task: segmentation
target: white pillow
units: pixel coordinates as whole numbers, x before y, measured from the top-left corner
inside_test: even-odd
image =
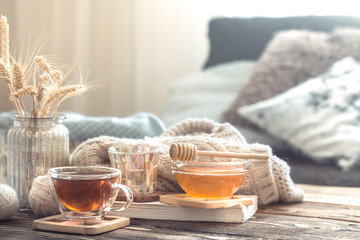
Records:
[[[315,162],[322,163],[329,163],[335,161],[339,166],[345,170],[350,168],[356,165],[360,166],[360,64],[351,58],[346,58],[337,62],[324,74],[316,78],[310,79],[272,98],[250,105],[239,108],[238,113],[243,117],[249,120],[273,135],[285,141],[293,148],[311,157]]]

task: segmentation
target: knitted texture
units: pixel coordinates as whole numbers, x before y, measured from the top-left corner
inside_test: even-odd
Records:
[[[264,205],[280,201],[289,203],[302,201],[304,194],[301,189],[295,188],[289,174],[290,170],[286,163],[272,154],[272,150],[269,146],[260,144],[248,144],[240,132],[228,123],[220,124],[208,119],[188,119],[174,125],[158,137],[153,138],[137,139],[117,138],[105,136],[101,136],[84,142],[76,148],[72,155],[71,164],[76,165],[110,165],[110,161],[107,152],[108,147],[116,145],[142,144],[157,145],[162,149],[159,160],[157,189],[162,191],[171,192],[182,192],[181,188],[178,184],[174,175],[171,170],[172,164],[169,154],[169,148],[172,143],[181,142],[195,144],[199,150],[252,153],[259,153],[266,154],[270,157],[266,160],[250,159],[250,164],[249,171],[242,186],[237,193],[240,194],[254,194],[258,196],[259,204]]]

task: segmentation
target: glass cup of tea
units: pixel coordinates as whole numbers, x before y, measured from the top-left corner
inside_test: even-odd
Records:
[[[64,167],[56,167],[48,170],[48,181],[51,194],[62,215],[67,219],[104,219],[105,215],[110,211],[123,211],[131,205],[133,198],[133,194],[130,188],[124,185],[120,184],[121,178],[121,171],[115,168],[96,166],[68,166]],[[126,199],[125,204],[117,208],[111,208],[117,196],[120,189],[124,192]]]
[[[157,170],[160,152],[161,148],[158,146],[143,145],[123,145],[113,146],[108,149],[108,153],[111,161],[112,167],[120,169],[123,174],[122,183],[130,187],[135,195],[145,195],[154,193],[156,191],[157,175]]]

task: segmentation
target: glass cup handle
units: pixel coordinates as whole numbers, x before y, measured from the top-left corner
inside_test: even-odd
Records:
[[[124,210],[130,206],[132,204],[133,200],[133,193],[131,189],[127,186],[122,184],[118,184],[117,183],[113,184],[113,188],[118,188],[124,192],[126,196],[126,201],[124,205],[120,207],[112,208],[111,207],[110,211],[120,211]]]

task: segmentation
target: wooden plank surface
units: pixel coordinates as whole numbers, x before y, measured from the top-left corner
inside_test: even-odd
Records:
[[[261,238],[266,239],[358,239],[360,232],[360,224],[327,219],[328,220],[320,220],[317,218],[310,218],[295,216],[278,215],[262,213],[258,213],[245,223],[241,224],[199,222],[173,221],[149,220],[131,219],[131,225],[121,229],[98,235],[92,236],[88,236],[32,230],[31,227],[34,216],[19,213],[12,221],[2,222],[0,225],[0,235],[2,240],[13,239],[17,240],[32,239],[95,239],[103,240],[108,239],[238,239],[242,237],[247,237],[251,239],[257,239]]]
[[[258,209],[258,213],[264,213],[276,215],[280,215],[297,216],[315,218],[328,219],[344,221],[349,222],[360,223],[360,209],[358,206],[354,206],[337,204],[331,204],[316,202],[302,202],[304,203],[288,204],[274,204],[267,206],[263,206]]]
[[[359,212],[360,208],[355,205],[349,205],[344,202],[346,198],[350,203],[360,196],[360,188],[339,188],[297,185],[303,188],[307,194],[303,203],[293,204],[275,204],[260,208],[256,214],[245,223],[224,223],[204,222],[170,221],[135,219],[131,219],[131,225],[121,229],[98,235],[92,236],[88,236],[32,230],[32,221],[37,218],[31,213],[17,213],[13,220],[0,222],[0,239],[20,239],[18,240],[31,239],[97,239],[101,240],[110,239],[238,239],[244,237],[252,239],[359,239],[360,233]]]
[[[325,186],[309,185],[297,184],[296,186],[303,189],[305,192],[305,196],[304,201],[309,202],[318,202],[338,204],[351,205],[356,206],[360,206],[360,188],[348,187],[339,187]]]
[[[360,188],[338,187],[307,185],[295,185],[298,187],[303,189],[305,193],[305,197],[303,202],[294,204],[273,204],[266,206],[259,207],[258,213],[263,213],[279,215],[298,216],[316,218],[337,220],[358,223],[360,223]]]

